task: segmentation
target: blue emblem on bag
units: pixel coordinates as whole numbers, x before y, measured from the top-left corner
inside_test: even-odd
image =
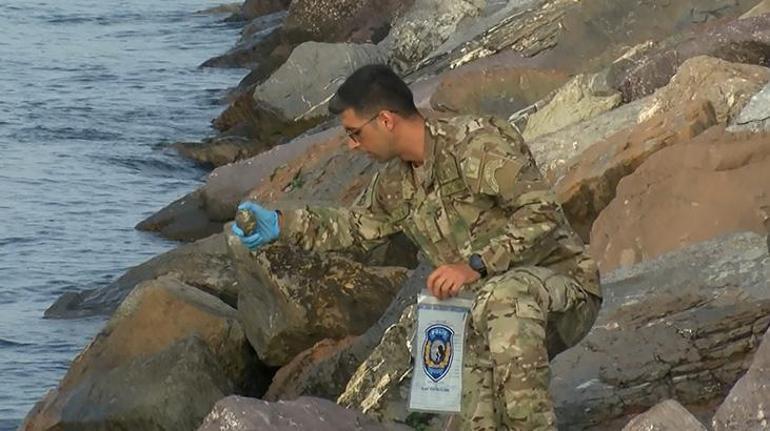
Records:
[[[427,376],[435,382],[440,381],[448,372],[452,362],[453,356],[453,340],[454,332],[450,327],[440,324],[435,324],[426,328],[425,340],[423,348],[423,368]]]

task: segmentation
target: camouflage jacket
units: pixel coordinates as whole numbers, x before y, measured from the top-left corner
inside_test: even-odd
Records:
[[[491,276],[517,266],[544,266],[574,277],[588,290],[600,296],[596,264],[587,254],[583,243],[569,225],[549,185],[545,182],[521,136],[507,122],[491,118],[456,117],[426,121],[425,162],[418,167],[398,159],[391,160],[373,178],[365,192],[351,208],[327,208],[309,207],[284,213],[281,239],[318,251],[338,250],[355,245],[368,249],[380,244],[390,235],[402,231],[419,246],[434,265],[464,262],[474,253],[481,255]]]

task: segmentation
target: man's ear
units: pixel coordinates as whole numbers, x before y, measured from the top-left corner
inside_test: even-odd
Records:
[[[391,132],[395,126],[396,122],[398,119],[396,114],[392,112],[387,110],[382,110],[384,111],[380,111],[380,117],[383,122],[383,125]]]

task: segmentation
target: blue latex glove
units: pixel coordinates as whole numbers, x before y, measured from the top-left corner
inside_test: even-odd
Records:
[[[254,214],[257,221],[255,230],[253,234],[248,236],[233,222],[231,230],[249,250],[254,250],[277,239],[280,233],[279,218],[278,212],[266,209],[260,205],[250,201],[242,202],[238,207],[238,210],[246,209]]]

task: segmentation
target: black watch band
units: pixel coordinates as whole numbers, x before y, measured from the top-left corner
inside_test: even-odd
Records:
[[[468,264],[472,269],[480,274],[482,278],[487,277],[487,269],[485,264],[483,260],[479,254],[472,254],[469,258]]]

